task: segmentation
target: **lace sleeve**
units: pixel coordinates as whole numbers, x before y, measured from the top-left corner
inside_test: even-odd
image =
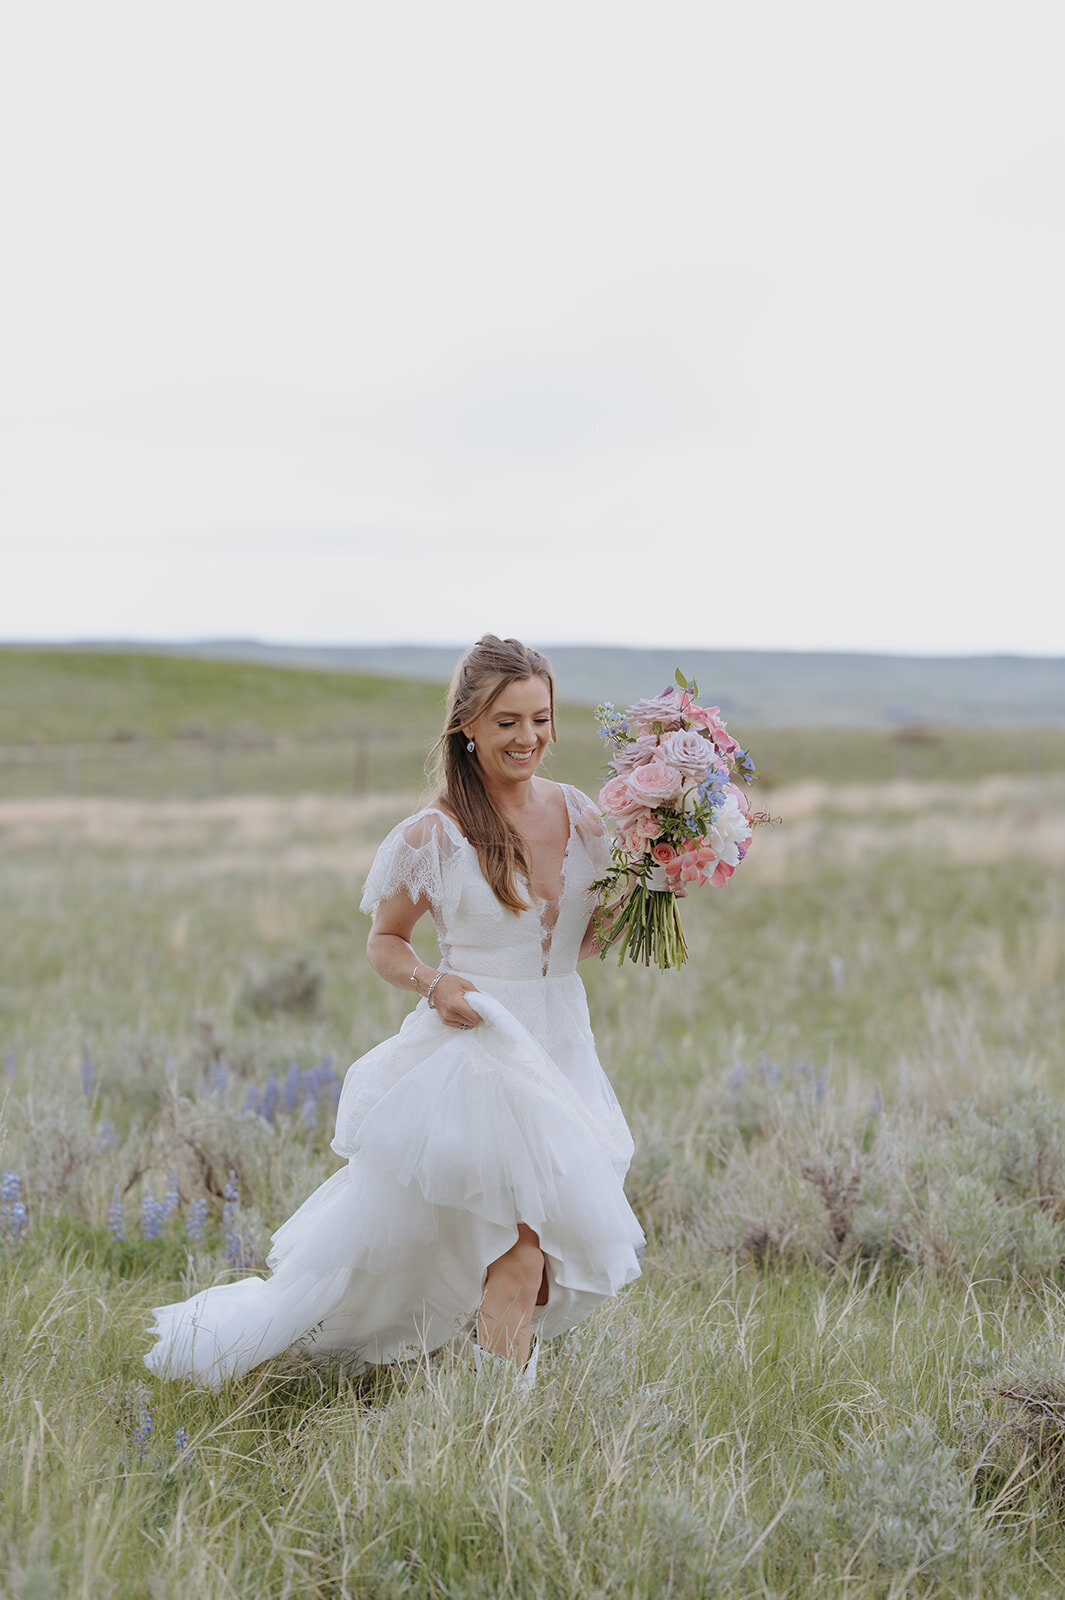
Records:
[[[366,881],[360,907],[363,912],[374,916],[381,901],[405,891],[415,905],[424,896],[438,912],[444,900],[444,867],[453,847],[440,818],[436,813],[424,813],[406,819],[390,832],[378,849]]]
[[[576,809],[576,831],[593,865],[597,879],[606,874],[611,865],[611,839],[599,807],[583,792],[571,785],[571,789]]]

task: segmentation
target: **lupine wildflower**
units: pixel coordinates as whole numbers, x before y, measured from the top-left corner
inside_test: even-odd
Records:
[[[106,1219],[108,1232],[113,1240],[121,1243],[124,1239],[124,1213],[122,1200],[119,1190],[116,1184],[107,1210]]]
[[[186,1217],[186,1239],[192,1243],[199,1243],[203,1241],[208,1213],[208,1203],[205,1197],[200,1197],[190,1203]]]
[[[0,1232],[8,1233],[17,1241],[20,1237],[28,1221],[25,1205],[21,1198],[21,1177],[13,1171],[6,1171],[0,1178]]]
[[[294,1063],[289,1066],[285,1076],[283,1095],[283,1103],[287,1111],[294,1112],[300,1104],[300,1068]]]
[[[246,1253],[244,1241],[237,1226],[237,1214],[239,1207],[239,1187],[235,1171],[231,1170],[224,1191],[224,1203],[222,1213],[223,1248],[226,1259],[230,1266],[239,1269],[246,1265]]]
[[[316,1126],[318,1119],[316,1102],[313,1096],[308,1096],[303,1103],[301,1111],[301,1123],[305,1129],[310,1130]]]
[[[176,1171],[172,1169],[161,1205],[160,1221],[165,1222],[177,1211],[180,1201],[180,1196]]]
[[[140,1413],[140,1422],[133,1435],[134,1442],[137,1447],[138,1460],[144,1461],[154,1424],[147,1408],[142,1407]]]
[[[150,1188],[146,1185],[142,1196],[141,1213],[141,1235],[147,1240],[159,1240],[164,1219],[162,1202],[156,1200]]]
[[[263,1113],[270,1122],[275,1121],[277,1111],[281,1101],[281,1087],[275,1074],[271,1074],[266,1086],[263,1097]]]
[[[84,1048],[80,1066],[80,1073],[82,1092],[86,1097],[90,1097],[94,1090],[94,1066],[89,1051]]]
[[[183,1425],[176,1430],[174,1438],[175,1449],[180,1466],[188,1464],[193,1459],[193,1452],[185,1429]]]
[[[98,1125],[97,1133],[96,1148],[98,1154],[104,1154],[116,1148],[120,1142],[113,1123],[110,1119],[106,1119]]]
[[[248,1113],[261,1114],[259,1090],[255,1084],[249,1084],[246,1093],[244,1111]]]
[[[207,1072],[204,1079],[204,1092],[209,1095],[223,1095],[228,1085],[229,1071],[227,1063],[220,1059],[213,1062]]]

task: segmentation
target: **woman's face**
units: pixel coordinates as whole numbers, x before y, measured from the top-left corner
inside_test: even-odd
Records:
[[[475,741],[477,762],[488,785],[527,781],[533,774],[551,737],[551,698],[548,683],[541,677],[536,676],[507,685],[476,720],[463,729],[464,734]]]

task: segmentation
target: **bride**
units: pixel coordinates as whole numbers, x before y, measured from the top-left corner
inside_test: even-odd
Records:
[[[365,1366],[440,1348],[457,1333],[471,1333],[476,1365],[516,1363],[524,1387],[532,1386],[540,1341],[566,1331],[638,1275],[643,1234],[622,1190],[633,1147],[628,1127],[597,1057],[577,961],[594,950],[589,887],[609,865],[609,842],[597,807],[577,789],[535,775],[554,730],[553,679],[545,657],[517,641],[486,635],[462,659],[453,678],[440,750],[441,788],[437,801],[399,824],[380,845],[366,884],[361,908],[373,914],[367,957],[380,978],[422,997],[400,1030],[350,1067],[341,1094],[332,1149],[347,1160],[273,1236],[268,1278],[250,1277],[157,1309],[148,1367],[163,1377],[188,1376],[213,1386],[293,1347],[316,1356],[341,1356]],[[437,968],[420,959],[411,942],[417,923],[429,913],[441,952]]]

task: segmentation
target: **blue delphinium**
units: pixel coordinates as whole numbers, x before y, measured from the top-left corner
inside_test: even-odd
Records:
[[[122,1200],[117,1184],[113,1191],[106,1215],[107,1228],[111,1238],[117,1242],[122,1242],[125,1236],[124,1229],[124,1213]]]
[[[204,1236],[208,1212],[208,1203],[206,1197],[200,1197],[190,1203],[186,1217],[186,1239],[192,1243],[202,1243]]]
[[[140,1422],[133,1435],[133,1439],[137,1449],[138,1459],[143,1462],[145,1458],[154,1424],[147,1408],[142,1407],[140,1413]]]

